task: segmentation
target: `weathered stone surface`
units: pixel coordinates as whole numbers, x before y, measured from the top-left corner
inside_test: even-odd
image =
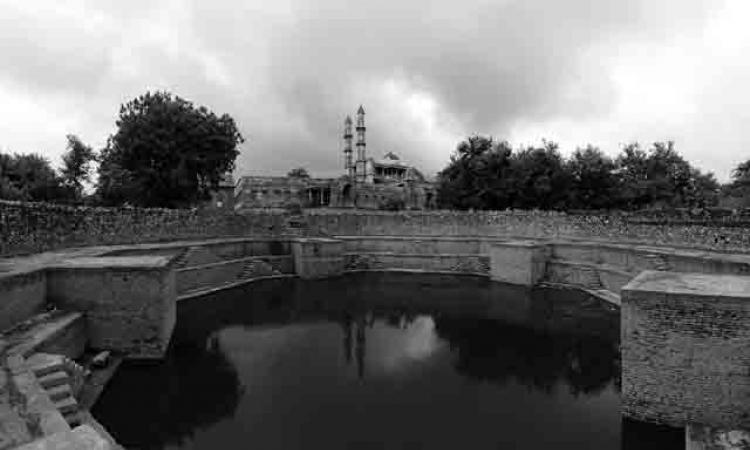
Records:
[[[343,273],[345,263],[343,251],[344,247],[342,241],[334,239],[322,238],[298,238],[292,241],[292,252],[294,256],[295,273],[300,277],[304,279],[309,279],[322,278],[339,275]]]
[[[750,429],[750,284],[750,277],[723,275],[691,274],[645,271],[623,288],[621,313],[622,333],[622,392],[624,413],[634,418],[680,426],[693,422],[721,428]]]
[[[394,252],[381,253],[345,254],[345,270],[404,270],[430,272],[453,272],[459,274],[488,275],[489,271],[489,258],[481,255],[435,254],[401,254]]]
[[[109,441],[99,434],[95,429],[88,425],[82,425],[72,430],[56,433],[24,445],[18,448],[18,450],[110,450],[113,448]]]
[[[750,449],[750,431],[746,430],[726,430],[718,429],[696,424],[689,424],[686,428],[686,450],[745,450]]]
[[[42,434],[47,435],[63,431],[70,430],[69,426],[54,405],[34,375],[29,371],[25,371],[21,373],[13,376],[13,382],[20,393],[24,398],[25,404],[23,407],[26,417],[27,422],[33,422],[35,427],[38,427]]]
[[[18,327],[6,334],[6,339],[11,343],[10,354],[18,354],[27,357],[36,352],[41,352],[61,354],[71,358],[76,358],[83,354],[87,340],[85,325],[85,320],[81,312],[71,312],[55,311],[38,315],[23,323]]]
[[[0,273],[0,331],[7,329],[23,321],[44,310],[46,302],[46,278],[44,270],[35,270],[24,273]]]
[[[549,249],[547,245],[531,241],[512,241],[494,244],[490,250],[490,275],[493,281],[529,286],[535,285],[544,278]]]
[[[122,351],[131,358],[160,358],[167,347],[175,322],[176,296],[174,271],[168,266],[169,257],[111,257],[106,258],[83,258],[56,265],[48,274],[48,294],[51,302],[65,309],[85,312],[86,323],[90,345],[95,348]]]
[[[4,450],[14,448],[22,444],[29,442],[32,438],[27,428],[25,421],[6,403],[0,401],[0,450]]]

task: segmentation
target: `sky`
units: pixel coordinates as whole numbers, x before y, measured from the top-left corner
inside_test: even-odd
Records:
[[[98,149],[114,131],[119,105],[150,90],[167,90],[219,113],[232,115],[245,138],[234,175],[283,175],[293,167],[306,167],[313,176],[336,176],[343,173],[342,121],[362,104],[366,110],[368,155],[378,158],[390,150],[431,176],[444,167],[459,141],[472,134],[489,135],[517,146],[537,144],[543,139],[558,142],[564,155],[590,143],[615,156],[626,143],[672,140],[686,159],[725,182],[738,162],[750,159],[750,9],[749,0],[385,0],[352,2],[345,0],[159,0],[0,0],[0,152],[41,153],[58,165],[70,133]]]

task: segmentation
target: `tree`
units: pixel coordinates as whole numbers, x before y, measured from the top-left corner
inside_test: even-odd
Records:
[[[154,93],[149,92],[121,106],[117,123],[117,131],[108,141],[107,147],[102,151],[97,193],[103,202],[109,204],[129,203],[136,206],[153,207],[187,207],[209,198],[212,190],[216,188],[223,174],[232,170],[238,153],[237,146],[244,141],[233,119],[227,114],[218,116],[203,106],[195,107],[193,103],[167,92],[158,91]]]
[[[0,198],[12,200],[29,201],[55,201],[67,198],[66,194],[59,178],[47,159],[37,154],[18,154],[10,155],[0,153]]]
[[[724,187],[724,192],[726,196],[732,199],[731,203],[740,206],[750,206],[750,159],[737,165],[737,167],[732,171],[731,178],[731,182]]]
[[[62,183],[72,194],[73,199],[80,201],[82,197],[83,189],[83,183],[90,181],[90,164],[98,159],[95,151],[90,147],[86,145],[75,135],[67,135],[67,151],[62,157],[63,165],[61,169]]]
[[[306,169],[302,167],[298,168],[296,168],[291,170],[287,173],[287,177],[293,178],[308,179],[310,178],[310,176]]]
[[[598,148],[589,145],[585,148],[576,150],[568,161],[567,169],[570,174],[572,184],[570,192],[569,207],[579,209],[606,209],[611,208],[617,204],[617,178],[615,174],[615,163]]]
[[[473,209],[502,208],[506,202],[500,184],[504,179],[504,170],[508,168],[510,164],[508,160],[511,150],[508,144],[504,142],[496,144],[491,137],[478,136],[474,135],[459,143],[451,159],[449,165],[438,174],[438,201],[442,207],[461,209]]]
[[[617,161],[621,192],[621,206],[628,209],[635,209],[649,207],[667,208],[688,207],[701,207],[715,204],[719,186],[712,174],[704,174],[684,159],[675,149],[674,142],[655,142],[647,154],[637,143],[626,146]]]
[[[513,201],[512,207],[522,209],[532,209],[537,208],[545,210],[556,209],[564,209],[567,205],[568,191],[572,183],[572,177],[566,169],[565,161],[560,154],[556,143],[548,141],[543,141],[543,145],[539,147],[529,147],[518,152],[512,160],[511,167],[512,184],[517,192]]]
[[[616,161],[619,190],[619,207],[626,209],[636,209],[647,206],[652,200],[649,193],[648,186],[648,155],[645,151],[641,149],[639,143],[632,143],[625,146]]]

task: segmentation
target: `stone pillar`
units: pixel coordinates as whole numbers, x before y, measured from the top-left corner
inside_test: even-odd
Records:
[[[176,319],[176,295],[174,270],[169,266],[169,258],[152,256],[127,257],[92,257],[71,259],[57,264],[48,271],[47,299],[59,309],[84,312],[90,347],[112,350],[125,353],[128,358],[161,358],[168,346]]]
[[[549,253],[548,245],[533,241],[511,241],[491,245],[489,250],[490,260],[490,275],[492,280],[505,283],[528,286],[533,286],[540,282],[544,276]]]
[[[750,277],[743,276],[645,271],[623,288],[621,312],[622,384],[623,413],[635,419],[682,427],[690,422],[721,429],[750,429],[750,291]]]
[[[343,245],[343,241],[334,239],[322,238],[299,238],[292,241],[292,251],[294,258],[295,273],[301,278],[306,279],[324,278],[332,276],[341,275],[344,268]]]

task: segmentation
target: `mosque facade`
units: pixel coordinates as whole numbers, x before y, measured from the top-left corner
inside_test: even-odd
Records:
[[[326,207],[332,208],[395,209],[409,209],[418,210],[435,208],[435,185],[427,180],[419,170],[401,159],[397,154],[388,151],[380,160],[367,156],[365,110],[361,105],[356,114],[356,123],[348,115],[345,120],[343,134],[344,172],[339,178],[319,178],[284,176],[242,176],[235,187],[234,209],[241,210],[263,208],[287,208],[294,204],[306,208]]]

